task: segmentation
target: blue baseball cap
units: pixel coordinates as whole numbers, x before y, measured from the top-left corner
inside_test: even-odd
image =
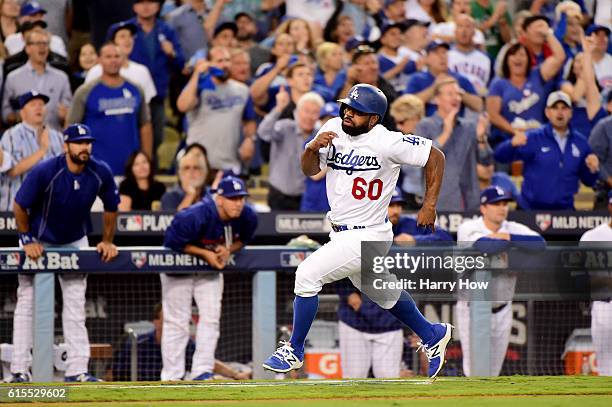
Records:
[[[434,40],[430,42],[429,42],[425,49],[426,52],[428,53],[440,47],[444,47],[448,50],[450,49],[450,45],[447,43],[443,41],[439,40]]]
[[[243,180],[234,176],[227,176],[222,178],[215,192],[220,195],[224,197],[229,198],[240,197],[249,195],[245,184]]]
[[[498,186],[490,186],[481,191],[480,198],[480,204],[485,205],[494,203],[502,201],[512,201],[513,199],[511,193]]]
[[[133,22],[127,21],[122,21],[111,25],[108,29],[106,38],[110,41],[114,41],[115,36],[117,32],[123,29],[127,29],[131,32],[133,37],[137,32],[137,26]]]
[[[82,124],[72,124],[66,128],[63,132],[63,139],[65,143],[88,140],[93,142],[95,139],[89,126]]]
[[[586,35],[589,36],[594,33],[600,31],[605,31],[608,36],[610,35],[611,31],[608,27],[601,25],[595,24],[593,24],[589,26],[585,32]]]
[[[338,117],[339,115],[339,105],[335,102],[328,102],[321,108],[320,113],[320,118],[327,117],[325,116]]]
[[[402,192],[400,188],[396,186],[390,201],[390,204],[396,203],[405,204],[407,203],[403,196]]]
[[[46,14],[47,12],[38,2],[34,1],[24,3],[21,7],[20,12],[20,16],[30,16],[41,13]]]
[[[30,91],[23,94],[18,97],[18,101],[19,109],[21,109],[30,101],[34,99],[39,99],[43,100],[45,104],[49,101],[49,97],[48,96],[33,90]]]

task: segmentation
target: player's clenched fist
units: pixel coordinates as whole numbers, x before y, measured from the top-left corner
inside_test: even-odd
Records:
[[[431,227],[432,231],[435,231],[436,209],[434,208],[423,206],[419,211],[417,215],[417,225],[423,227]]]
[[[329,131],[327,132],[323,132],[317,135],[312,141],[308,143],[307,148],[315,152],[318,152],[320,148],[328,147],[331,146],[333,139],[338,137],[336,133]]]

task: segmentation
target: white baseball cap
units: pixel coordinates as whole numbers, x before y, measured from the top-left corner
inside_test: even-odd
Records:
[[[572,104],[570,96],[566,93],[562,91],[555,91],[550,94],[547,99],[546,106],[547,107],[549,108],[559,101],[565,103],[568,107],[572,108]]]

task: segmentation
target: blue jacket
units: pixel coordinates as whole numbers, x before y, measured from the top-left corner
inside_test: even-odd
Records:
[[[134,46],[130,56],[130,60],[143,64],[149,69],[157,90],[157,96],[162,99],[166,96],[168,89],[171,68],[180,71],[183,67],[185,62],[181,46],[174,30],[162,20],[157,20],[153,30],[147,35],[154,35],[154,58],[149,56],[145,39],[146,34],[138,23],[136,17],[127,21],[137,26],[138,28],[134,41]],[[172,44],[176,55],[175,58],[168,57],[163,51],[161,47],[161,39],[169,40]]]
[[[524,180],[520,197],[516,200],[522,209],[547,210],[555,210],[574,209],[574,195],[578,190],[580,180],[586,185],[592,186],[598,178],[598,173],[592,174],[585,163],[585,159],[592,152],[586,138],[570,128],[565,149],[563,153],[553,135],[553,129],[549,123],[539,128],[527,132],[527,143],[523,146],[516,148],[511,145],[511,140],[507,140],[499,144],[495,149],[495,159],[500,162],[507,163],[516,160],[522,160],[524,164],[523,171]]]
[[[392,229],[394,236],[404,233],[412,235],[417,242],[421,242],[426,241],[430,242],[437,241],[453,241],[452,236],[446,231],[437,227],[435,232],[432,233],[430,229],[417,226],[417,221],[413,217],[407,216],[401,216],[398,224],[394,225]]]

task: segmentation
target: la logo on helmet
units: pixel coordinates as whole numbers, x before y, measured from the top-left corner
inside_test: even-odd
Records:
[[[78,126],[78,131],[80,135],[85,135],[86,133],[86,131],[84,127],[80,126]]]
[[[353,99],[357,99],[359,96],[358,90],[356,89],[355,89],[351,92],[350,97]]]

